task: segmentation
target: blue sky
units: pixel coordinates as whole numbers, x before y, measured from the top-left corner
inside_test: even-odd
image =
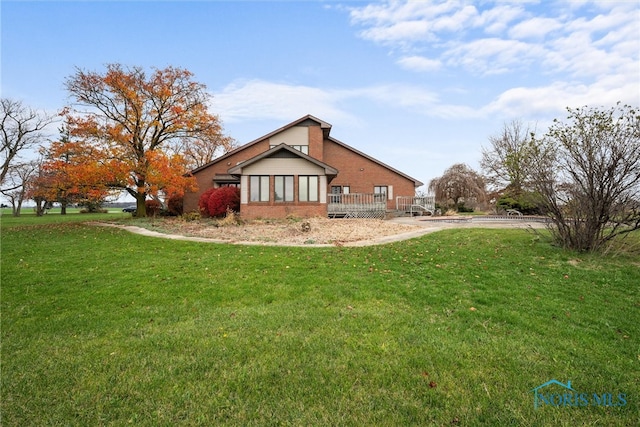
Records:
[[[463,162],[478,170],[482,147],[508,122],[516,118],[543,132],[553,118],[564,119],[567,106],[613,106],[618,101],[640,107],[640,3],[636,1],[281,1],[39,1],[1,1],[1,95],[22,101],[32,107],[53,112],[70,103],[63,82],[77,68],[102,72],[106,63],[163,68],[169,65],[188,69],[213,95],[211,111],[219,115],[227,133],[243,144],[310,113],[332,124],[332,136],[426,183],[455,163]]]

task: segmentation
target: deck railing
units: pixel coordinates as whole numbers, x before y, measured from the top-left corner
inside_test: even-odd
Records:
[[[349,194],[328,194],[328,217],[363,218],[384,218],[386,211],[386,195],[382,194],[364,193],[353,193]]]
[[[396,210],[407,213],[420,213],[429,212],[433,214],[435,210],[435,196],[413,196],[415,197],[407,196],[396,196]]]

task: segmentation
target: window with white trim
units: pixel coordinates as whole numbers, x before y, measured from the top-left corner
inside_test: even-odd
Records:
[[[274,198],[276,202],[294,202],[294,176],[274,176]]]
[[[388,186],[374,186],[374,192],[375,196],[374,197],[376,201],[385,201],[386,203],[388,191]]]
[[[264,202],[269,201],[269,176],[250,176],[250,201],[255,202]]]
[[[298,200],[301,202],[317,202],[319,199],[319,184],[319,176],[298,176]]]

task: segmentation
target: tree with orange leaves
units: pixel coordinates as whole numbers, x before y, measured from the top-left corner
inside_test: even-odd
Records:
[[[117,171],[127,170],[127,179],[121,182],[116,180],[111,183],[112,187],[124,189],[136,199],[137,216],[146,216],[145,200],[148,196],[155,197],[161,192],[168,196],[184,193],[185,189],[194,190],[194,178],[187,177],[189,164],[185,157],[190,155],[189,151],[179,152],[175,147],[197,147],[200,143],[214,150],[228,151],[233,145],[233,140],[223,135],[218,116],[208,113],[209,96],[204,85],[193,81],[191,72],[178,68],[155,69],[148,75],[141,67],[125,68],[118,64],[109,64],[104,74],[77,69],[75,74],[66,80],[66,88],[76,100],[81,110],[67,111],[71,135],[99,146],[106,158],[115,162],[114,166]]]
[[[33,185],[35,193],[49,202],[59,202],[61,206],[61,215],[66,214],[66,208],[69,204],[77,203],[92,211],[100,207],[104,200],[113,192],[112,188],[117,188],[126,182],[127,172],[119,161],[113,159],[100,147],[83,140],[70,137],[68,127],[62,127],[60,131],[60,139],[51,143],[46,149],[41,150],[44,159],[41,166],[41,171]]]

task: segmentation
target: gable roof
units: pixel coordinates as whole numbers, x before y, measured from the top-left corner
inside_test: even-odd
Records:
[[[424,185],[424,183],[384,163],[352,147],[347,144],[340,141],[332,137],[328,137],[327,139],[361,156],[366,158],[371,161],[385,168],[390,170],[399,175],[409,180],[414,182],[414,186],[417,187]]]
[[[318,123],[323,131],[323,137],[328,138],[330,130],[332,126],[328,123],[327,123],[309,114],[267,134],[240,146],[228,152],[206,164],[191,171],[191,174],[195,173],[231,156],[271,137],[288,129],[308,121]]]
[[[242,169],[245,167],[256,163],[263,159],[273,157],[284,157],[278,154],[285,153],[289,153],[286,157],[293,158],[298,157],[310,162],[324,169],[326,175],[338,175],[338,170],[312,157],[307,155],[296,149],[291,147],[284,143],[282,143],[277,146],[257,155],[250,159],[244,161],[233,167],[228,170],[229,174],[235,175],[238,174],[242,174]]]
[[[385,168],[390,170],[399,175],[413,182],[415,187],[419,187],[424,185],[422,182],[368,155],[330,136],[330,132],[332,125],[312,115],[308,114],[286,125],[230,151],[208,163],[191,171],[191,174],[195,173],[208,167],[256,144],[270,138],[275,135],[293,127],[310,122],[313,122],[320,125],[323,133],[323,138],[331,141]],[[323,165],[327,165],[321,162]],[[311,158],[302,154],[306,157]]]

